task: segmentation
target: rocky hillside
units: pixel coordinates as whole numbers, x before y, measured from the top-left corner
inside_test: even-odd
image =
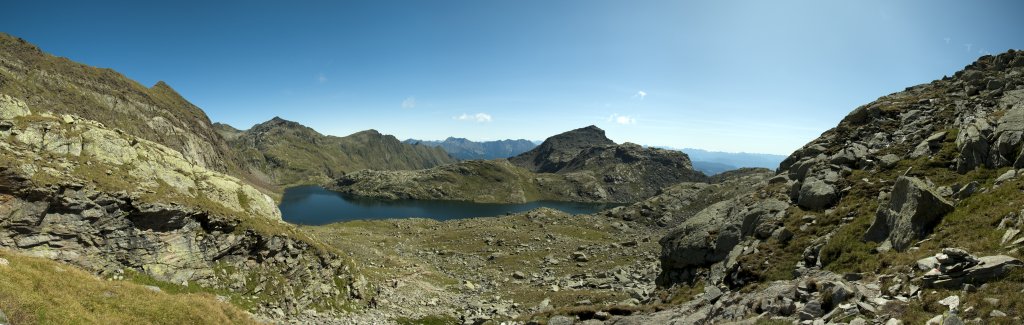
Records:
[[[234,177],[204,167],[174,149],[73,114],[58,114],[6,94],[0,94],[0,247],[75,265],[113,280],[132,279],[136,276],[223,295],[227,300],[262,317],[281,319],[314,310],[332,312],[354,308],[366,294],[365,283],[359,282],[346,262],[332,250],[324,247],[281,221],[280,213],[271,198]]]
[[[323,184],[334,178],[350,172],[363,169],[386,170],[412,170],[428,168],[455,162],[453,158],[440,149],[426,146],[404,144],[392,136],[381,134],[375,130],[367,130],[344,137],[326,136],[298,123],[276,117],[266,122],[258,124],[247,130],[241,131],[224,124],[216,124],[215,128],[241,156],[245,165],[265,176],[280,186],[303,184]]]
[[[231,174],[259,187],[268,187],[264,180],[246,170],[226,142],[215,131],[209,119],[203,111],[183,98],[167,84],[161,81],[150,87],[144,86],[112,70],[93,67],[50,55],[22,39],[0,33],[0,93],[20,99],[32,107],[44,107],[55,114],[73,114],[102,124],[112,129],[118,129],[132,136],[162,144],[180,153],[190,163],[216,171]]]
[[[604,136],[604,131],[592,126],[553,136],[535,149],[508,160],[471,161],[419,171],[363,171],[344,175],[337,180],[332,188],[345,193],[361,196],[391,199],[402,198],[475,201],[480,202],[511,203],[538,200],[633,203],[658,194],[663,188],[686,181],[706,181],[706,177],[693,169],[686,155],[676,151],[648,148],[628,143],[619,146]]]
[[[698,289],[705,292],[694,299],[662,299],[662,311],[605,320],[615,324],[656,323],[700,324],[738,321],[873,324],[971,323],[988,324],[1014,324],[1022,322],[1020,293],[1024,288],[1020,246],[1024,180],[1018,177],[1024,139],[1024,52],[1013,51],[995,56],[985,56],[952,76],[891,94],[854,110],[836,126],[788,157],[774,176],[751,193],[717,203],[683,220],[661,241],[659,287],[687,295]]]
[[[486,160],[508,158],[521,154],[538,146],[531,141],[523,139],[515,140],[507,139],[509,140],[485,141],[478,142],[462,138],[449,137],[442,141],[434,141],[410,139],[405,140],[404,143],[416,145],[422,145],[442,148],[453,157],[459,160]]]

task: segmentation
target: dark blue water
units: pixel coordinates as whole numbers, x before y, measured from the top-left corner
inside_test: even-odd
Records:
[[[367,219],[411,218],[430,218],[440,220],[458,219],[476,217],[499,216],[509,213],[522,212],[541,207],[553,208],[573,214],[587,214],[622,205],[616,204],[583,203],[552,201],[540,201],[518,204],[500,204],[431,200],[383,200],[353,197],[330,191],[318,186],[301,186],[286,189],[280,206],[284,220],[291,223],[310,225],[319,225],[336,222]]]

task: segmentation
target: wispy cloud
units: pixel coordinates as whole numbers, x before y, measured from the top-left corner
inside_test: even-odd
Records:
[[[486,122],[490,122],[493,120],[491,115],[484,113],[469,114],[463,113],[462,115],[453,117],[453,119],[464,121],[474,121],[480,123]]]
[[[638,90],[636,94],[633,95],[633,98],[639,98],[640,100],[644,100],[644,99],[648,94],[648,93],[642,90]]]
[[[328,79],[323,73],[319,73],[317,76],[316,80],[320,83],[322,84],[327,82],[328,80]]]
[[[415,97],[409,97],[402,101],[401,106],[403,108],[409,109],[411,108],[415,108],[416,104],[416,100]]]
[[[629,125],[636,124],[636,119],[630,116],[622,115],[616,113],[611,115],[607,118],[608,123],[609,122],[614,122],[618,124],[625,125]]]

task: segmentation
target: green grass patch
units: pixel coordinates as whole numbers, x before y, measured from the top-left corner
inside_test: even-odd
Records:
[[[13,324],[256,324],[243,311],[227,303],[220,302],[212,294],[200,292],[173,291],[155,292],[131,281],[106,281],[77,268],[45,259],[23,256],[6,251],[0,251],[0,257],[7,259],[11,265],[0,267],[0,304],[0,310],[4,311]]]

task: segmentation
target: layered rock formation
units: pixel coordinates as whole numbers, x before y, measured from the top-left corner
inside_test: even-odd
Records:
[[[258,124],[247,130],[241,131],[224,124],[216,124],[216,129],[240,154],[247,166],[272,180],[275,184],[283,186],[302,184],[322,184],[346,173],[364,169],[385,170],[418,170],[456,162],[441,149],[404,144],[391,135],[384,135],[374,130],[363,131],[344,137],[326,136],[298,123],[276,117],[266,122]]]
[[[313,242],[282,222],[280,213],[271,198],[236,178],[203,167],[172,148],[131,135],[119,129],[109,129],[104,124],[68,114],[56,115],[5,94],[0,96],[0,220],[0,246],[73,264],[112,278],[119,278],[127,271],[139,272],[158,280],[228,292],[232,301],[268,317],[283,317],[311,310],[339,310],[364,294],[354,283],[352,273],[342,259],[330,251],[315,247]]]

